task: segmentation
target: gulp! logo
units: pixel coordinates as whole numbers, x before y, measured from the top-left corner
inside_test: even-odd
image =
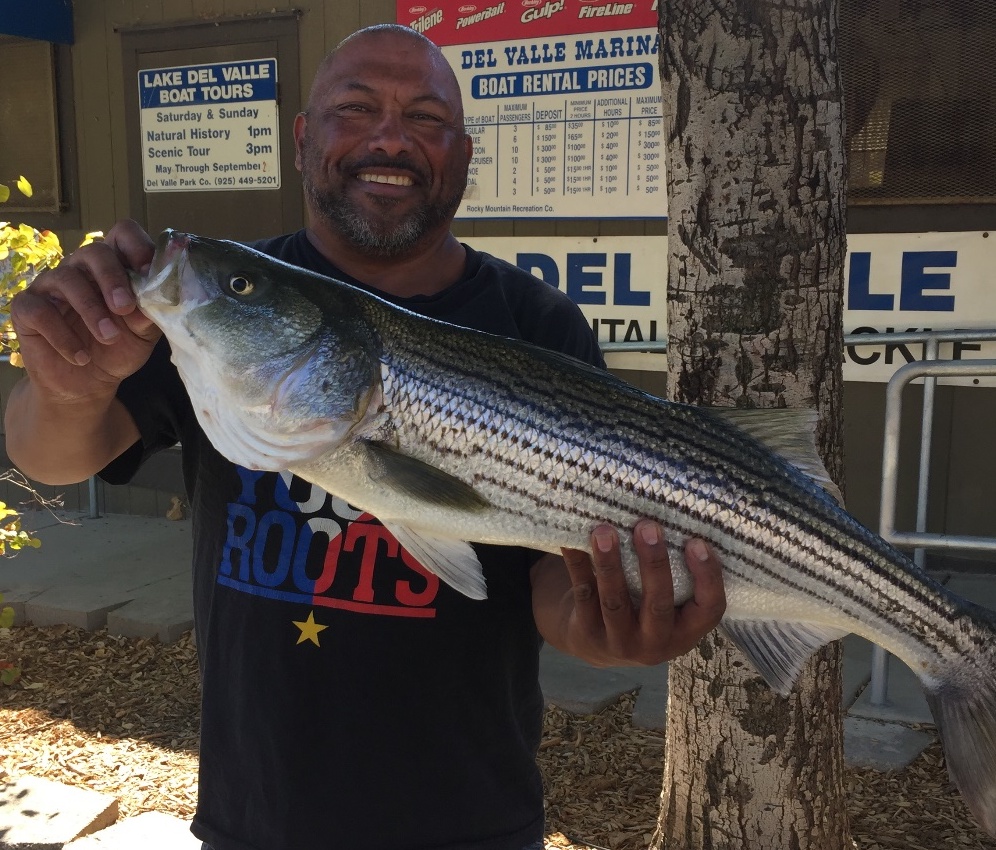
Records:
[[[535,8],[528,8],[523,13],[520,19],[522,23],[528,23],[545,18],[550,18],[555,14],[564,10],[566,4],[566,0],[553,0],[553,2],[547,2],[542,5]]]

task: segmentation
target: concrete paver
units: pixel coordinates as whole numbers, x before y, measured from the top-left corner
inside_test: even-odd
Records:
[[[190,597],[190,563],[192,547],[189,522],[117,515],[94,518],[78,514],[60,514],[57,519],[44,512],[26,517],[23,526],[37,530],[42,543],[41,548],[23,550],[16,558],[0,563],[0,591],[15,613],[15,622],[29,621],[39,626],[66,623],[91,630],[104,628],[112,611],[116,622],[132,629],[131,635],[172,634],[174,640],[192,620],[192,601]],[[141,628],[134,622],[148,617],[148,622]]]
[[[936,740],[936,735],[929,731],[914,729],[898,723],[881,722],[848,715],[844,720],[844,757],[847,764],[860,767],[869,767],[879,770],[890,770],[901,769],[917,758],[924,749]]]
[[[93,791],[65,785],[42,778],[25,776],[0,786],[0,850],[59,850],[73,839],[101,830],[114,822],[118,815],[118,801],[113,797]]]
[[[190,833],[188,821],[157,812],[148,812],[121,820],[105,829],[67,844],[65,850],[200,850],[202,843]]]
[[[561,653],[545,644],[540,657],[540,678],[544,699],[571,713],[578,714],[594,714],[617,701],[623,694],[639,689],[641,682],[631,674],[631,668],[620,668],[616,667],[596,668],[579,659]]]

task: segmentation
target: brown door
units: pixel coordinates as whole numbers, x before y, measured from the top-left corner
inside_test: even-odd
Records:
[[[245,240],[280,234],[303,226],[302,185],[294,164],[292,124],[300,105],[297,17],[290,15],[261,19],[136,29],[122,32],[131,216],[155,234],[166,228],[215,237]],[[233,101],[224,97],[239,96],[255,83],[257,93],[274,90],[276,98],[275,116],[272,95],[261,101]],[[216,101],[204,103],[204,85],[210,86]],[[252,105],[259,105],[264,116],[255,122],[244,115],[255,116]],[[161,110],[150,109],[150,95],[164,105]],[[253,76],[272,76],[275,71],[276,80],[254,80]],[[187,85],[201,74],[198,85]]]

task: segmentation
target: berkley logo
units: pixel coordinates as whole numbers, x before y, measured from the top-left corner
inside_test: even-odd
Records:
[[[409,8],[409,13],[413,15],[422,15],[427,11],[427,7],[423,5],[417,5]]]
[[[550,18],[557,13],[563,11],[566,4],[566,0],[555,0],[552,2],[547,2],[536,8],[527,8],[523,13],[520,19],[522,23],[528,23],[545,18]]]
[[[472,13],[476,11],[477,7],[473,5],[465,4],[467,5],[462,5],[457,9],[458,13],[462,15],[466,15]]]
[[[410,23],[410,27],[418,32],[423,33],[432,27],[441,23],[443,19],[443,9],[437,9],[423,15]]]
[[[494,6],[486,8],[482,11],[471,14],[458,17],[456,23],[456,30],[485,21],[502,14],[505,9],[505,2],[503,1]],[[476,6],[465,6],[460,9],[468,8],[472,10],[476,10]]]
[[[528,8],[534,7],[539,5],[543,0],[522,0],[522,6]]]

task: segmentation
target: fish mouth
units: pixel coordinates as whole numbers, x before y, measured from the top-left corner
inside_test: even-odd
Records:
[[[153,308],[160,307],[178,307],[188,293],[184,291],[184,280],[189,269],[188,252],[194,238],[188,234],[168,229],[161,233],[156,242],[155,252],[148,275],[143,279],[133,275],[133,285],[140,306]]]
[[[182,256],[190,246],[191,238],[189,234],[183,233],[170,229],[165,229],[159,236],[156,242],[155,252],[150,269],[149,276],[150,280],[159,276],[165,269],[175,267]]]

